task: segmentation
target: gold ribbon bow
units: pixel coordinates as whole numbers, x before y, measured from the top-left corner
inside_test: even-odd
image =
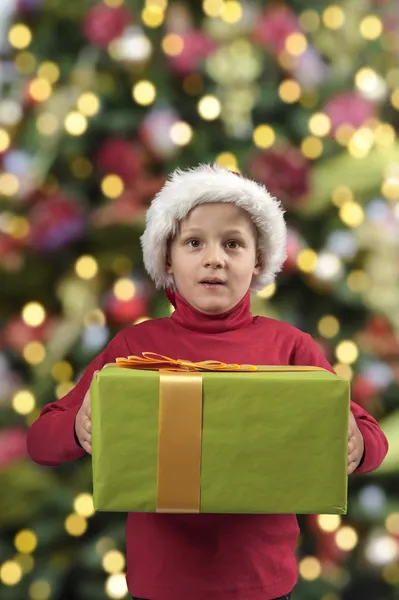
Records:
[[[152,352],[143,352],[141,356],[132,355],[125,358],[116,358],[116,366],[129,369],[159,371],[160,382],[159,389],[159,420],[157,486],[157,512],[168,513],[200,513],[200,508],[202,427],[203,393],[201,372],[251,372],[302,371],[324,370],[318,367],[264,366],[229,364],[212,360],[196,362],[172,358]]]

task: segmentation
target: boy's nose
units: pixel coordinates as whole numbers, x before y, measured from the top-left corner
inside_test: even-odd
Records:
[[[209,268],[222,268],[224,260],[223,257],[223,253],[221,249],[214,247],[216,248],[209,248],[204,257],[204,266]]]

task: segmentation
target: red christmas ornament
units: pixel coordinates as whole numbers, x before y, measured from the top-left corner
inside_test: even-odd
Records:
[[[364,98],[355,92],[346,92],[337,95],[328,102],[324,108],[324,112],[331,120],[332,127],[331,134],[334,134],[339,127],[343,125],[349,125],[357,129],[363,125],[368,120],[376,116],[376,108],[373,102]]]
[[[183,41],[183,50],[176,56],[172,56],[167,59],[173,71],[181,76],[185,76],[192,73],[197,70],[201,62],[215,50],[216,46],[215,42],[204,33],[202,31],[192,29],[181,34]]]
[[[20,316],[15,316],[8,321],[3,331],[2,340],[3,344],[16,352],[21,353],[26,344],[33,341],[45,342],[51,335],[54,329],[56,323],[56,319],[46,319],[40,326],[34,327],[27,325]]]
[[[126,27],[132,22],[132,17],[128,10],[124,6],[116,7],[110,7],[102,3],[99,3],[89,10],[85,18],[83,26],[86,37],[92,44],[105,49],[112,41],[121,36]]]
[[[144,154],[143,150],[139,145],[134,143],[127,139],[121,138],[110,138],[104,142],[97,153],[96,162],[98,169],[104,173],[110,173],[118,175],[126,183],[135,181],[142,174],[144,167]]]
[[[253,37],[255,42],[262,46],[269,48],[273,54],[277,55],[285,49],[285,44],[288,37],[291,33],[301,32],[301,30],[297,16],[291,9],[286,6],[283,5],[279,6],[272,6],[266,9],[258,21],[253,32]]]
[[[16,271],[23,265],[23,259],[22,250],[26,245],[25,238],[15,238],[7,234],[0,233],[0,265],[6,270],[11,272]]]
[[[287,273],[291,273],[297,271],[297,265],[296,263],[299,252],[304,248],[304,244],[298,232],[288,227],[287,236],[287,257],[283,267],[283,271]]]
[[[84,234],[85,224],[83,214],[81,209],[75,201],[62,195],[56,195],[54,196],[41,198],[33,207],[30,214],[30,222],[29,245],[36,250],[41,251],[55,251],[79,239]]]
[[[308,194],[310,185],[309,180],[309,163],[297,148],[292,147],[284,148],[263,151],[253,156],[250,160],[248,167],[249,174],[256,180],[266,186],[269,193],[276,197],[288,207],[298,204],[303,202]]]
[[[0,432],[0,469],[4,469],[14,463],[27,457],[26,440],[26,433],[24,429],[17,427],[13,427]]]
[[[370,402],[377,392],[377,388],[375,384],[364,376],[359,375],[355,377],[352,383],[352,399],[361,406],[367,410],[369,408]]]
[[[117,299],[112,293],[109,299],[106,308],[106,312],[108,317],[113,323],[121,325],[134,322],[137,319],[146,315],[148,311],[147,301],[142,297],[138,296],[126,301]]]

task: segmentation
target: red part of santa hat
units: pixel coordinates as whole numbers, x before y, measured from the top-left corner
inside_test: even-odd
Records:
[[[248,212],[259,233],[258,248],[262,259],[263,269],[258,275],[254,276],[251,285],[251,291],[260,290],[274,281],[276,275],[281,269],[286,258],[286,244],[287,232],[283,209],[280,202],[268,192],[264,186],[235,172],[230,171],[217,165],[203,164],[187,170],[176,169],[170,176],[162,188],[155,197],[147,211],[146,228],[141,238],[144,264],[147,271],[157,288],[174,288],[173,277],[166,272],[167,242],[176,234],[179,222],[185,218],[194,207],[207,203],[233,203]]]

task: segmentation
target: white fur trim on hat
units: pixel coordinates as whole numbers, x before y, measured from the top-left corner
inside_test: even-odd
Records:
[[[259,248],[264,266],[260,274],[252,278],[251,291],[260,290],[274,281],[276,275],[281,269],[286,258],[286,226],[283,209],[279,201],[268,193],[264,186],[254,181],[236,174],[217,165],[202,165],[185,171],[179,169],[175,170],[155,197],[147,211],[146,228],[141,240],[145,268],[157,287],[174,289],[173,277],[166,272],[167,243],[177,232],[178,223],[185,218],[192,209],[200,204],[222,202],[235,204],[248,212],[259,232]]]

